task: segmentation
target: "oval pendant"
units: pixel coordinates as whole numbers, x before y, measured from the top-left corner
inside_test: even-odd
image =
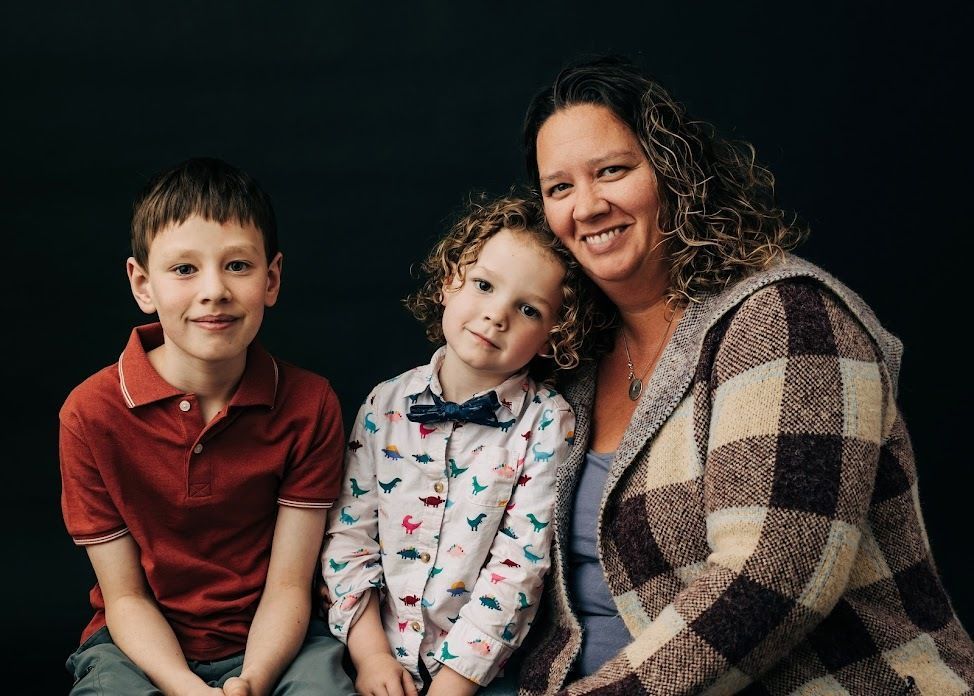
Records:
[[[633,402],[638,401],[641,394],[642,387],[642,383],[640,379],[635,378],[630,381],[628,392],[629,397]]]

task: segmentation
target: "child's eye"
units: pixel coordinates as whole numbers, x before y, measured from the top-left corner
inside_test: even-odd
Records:
[[[473,284],[476,289],[482,292],[489,292],[492,288],[491,282],[481,279],[474,279]]]
[[[227,269],[233,272],[241,272],[246,270],[251,266],[248,262],[240,260],[235,260],[227,264]]]
[[[193,266],[189,264],[180,264],[173,267],[172,270],[177,276],[184,276],[192,274],[196,270]]]
[[[523,304],[520,308],[521,313],[525,316],[532,319],[537,319],[541,318],[541,313],[537,309],[532,306],[528,304]]]

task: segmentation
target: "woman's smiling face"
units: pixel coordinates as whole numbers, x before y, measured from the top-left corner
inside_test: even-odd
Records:
[[[539,130],[536,143],[540,185],[546,217],[552,230],[574,255],[590,277],[605,290],[633,279],[651,276],[653,267],[663,256],[658,219],[659,206],[655,174],[635,134],[606,107],[592,104],[580,104],[561,109],[548,118]]]

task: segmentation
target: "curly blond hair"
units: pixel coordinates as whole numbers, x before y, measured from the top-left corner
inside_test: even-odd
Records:
[[[562,265],[565,270],[562,286],[562,304],[549,334],[550,356],[534,358],[530,365],[531,375],[544,381],[558,371],[571,370],[579,365],[586,339],[607,325],[606,299],[584,274],[575,259],[546,226],[540,200],[529,192],[520,196],[513,191],[505,196],[492,198],[482,193],[471,194],[457,220],[435,245],[420,266],[423,284],[419,290],[405,298],[403,302],[416,318],[424,324],[429,341],[439,344],[444,341],[442,325],[444,291],[457,279],[463,280],[465,269],[476,262],[485,243],[502,230],[507,230],[530,240]]]
[[[773,173],[757,163],[754,148],[748,143],[726,140],[718,136],[713,125],[691,118],[683,105],[675,101],[662,86],[642,73],[634,64],[620,57],[606,56],[569,66],[558,75],[553,84],[535,95],[527,111],[523,130],[526,165],[534,187],[539,184],[536,142],[540,127],[557,111],[578,104],[595,104],[609,109],[635,133],[656,175],[659,201],[658,225],[662,233],[670,272],[666,301],[673,306],[697,301],[702,294],[718,291],[743,276],[768,266],[771,262],[799,244],[808,232],[805,226],[775,204]]]

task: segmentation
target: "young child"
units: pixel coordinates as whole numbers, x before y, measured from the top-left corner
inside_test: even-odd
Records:
[[[376,386],[360,409],[348,446],[344,484],[329,525],[321,566],[332,603],[328,614],[332,632],[346,642],[357,674],[356,687],[363,694],[414,694],[425,685],[429,694],[470,695],[495,677],[529,630],[549,564],[556,466],[569,450],[575,419],[563,397],[532,379],[527,366],[572,368],[577,364],[584,307],[578,288],[580,273],[570,256],[544,228],[541,211],[533,201],[510,197],[472,206],[431,253],[423,266],[428,278],[423,290],[406,301],[434,341],[446,341],[429,363]]]
[[[59,413],[63,516],[72,539],[87,551],[98,581],[90,596],[95,613],[67,666],[77,679],[72,694],[221,694],[251,696],[275,693],[350,694],[354,689],[340,666],[343,649],[321,622],[310,622],[310,589],[329,508],[339,490],[344,435],[338,401],[326,379],[274,359],[255,340],[266,308],[275,304],[280,289],[282,260],[271,201],[248,175],[216,159],[191,159],[154,178],[135,201],[132,223],[133,257],[126,262],[132,293],[143,312],[158,314],[159,323],[136,327],[117,363],[98,372],[72,391]]]

